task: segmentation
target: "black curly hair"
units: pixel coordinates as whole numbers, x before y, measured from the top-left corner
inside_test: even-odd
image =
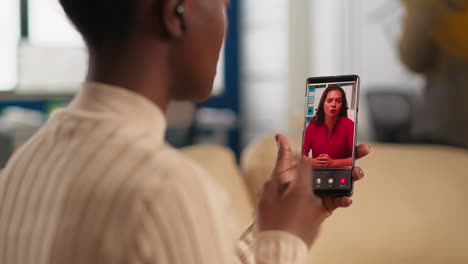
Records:
[[[131,27],[135,19],[136,11],[138,0],[59,0],[60,3],[68,17],[80,33],[89,46],[97,47],[106,41],[111,41],[116,42],[124,40],[129,35]]]

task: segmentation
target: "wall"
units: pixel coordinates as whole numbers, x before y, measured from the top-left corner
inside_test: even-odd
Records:
[[[303,100],[303,92],[302,87],[307,76],[314,76],[348,74],[358,74],[361,78],[361,104],[359,118],[359,140],[364,141],[373,140],[373,135],[365,95],[369,90],[386,89],[405,89],[410,92],[417,93],[421,91],[422,81],[419,77],[409,73],[399,62],[397,48],[398,40],[401,30],[401,21],[404,11],[397,0],[355,0],[351,1],[343,0],[326,1],[314,0],[300,0],[301,4],[291,0],[291,7],[290,14],[299,14],[290,16],[289,43],[296,48],[290,48],[289,102],[288,111],[291,133],[299,133],[296,121],[302,113],[303,106],[299,103]],[[306,7],[308,14],[305,20],[303,14]],[[308,45],[299,45],[294,43],[307,43]],[[301,89],[290,89],[300,85]]]
[[[19,30],[19,1],[4,1],[6,0],[0,2],[0,70],[0,91],[13,89],[16,84],[17,72],[16,58],[17,48],[20,33]]]
[[[423,79],[409,72],[400,62],[398,52],[398,43],[401,33],[404,10],[399,1],[393,0],[361,0],[356,2],[354,9],[356,14],[353,19],[355,25],[353,31],[356,36],[353,52],[356,63],[354,70],[362,76],[362,92],[361,99],[365,99],[365,92],[372,90],[384,89],[399,90],[404,90],[416,94],[422,92],[423,83]],[[361,109],[361,127],[360,131],[361,139],[366,140],[373,138],[373,132],[370,127],[367,104],[363,103]]]
[[[283,132],[287,130],[287,121],[288,94],[286,88],[288,84],[288,4],[293,1],[283,0],[257,0],[253,1],[243,1],[241,24],[241,34],[243,55],[241,68],[242,82],[241,101],[243,129],[242,140],[244,145],[260,135],[270,132]]]

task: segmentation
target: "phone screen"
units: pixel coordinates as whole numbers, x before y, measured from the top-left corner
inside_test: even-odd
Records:
[[[358,105],[359,77],[355,75],[337,76],[309,78],[307,82],[305,97],[305,111],[302,154],[312,166],[314,171],[313,187],[316,194],[321,195],[352,195],[353,189],[353,182],[351,172],[354,167]]]

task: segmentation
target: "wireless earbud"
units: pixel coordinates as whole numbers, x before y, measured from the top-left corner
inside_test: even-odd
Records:
[[[185,8],[181,5],[183,4],[178,4],[175,9],[175,15],[180,19],[181,23],[181,28],[184,33],[186,30],[186,25],[184,17],[185,12]]]
[[[175,12],[178,17],[180,17],[184,15],[185,10],[183,6],[179,4],[179,5],[176,6]]]

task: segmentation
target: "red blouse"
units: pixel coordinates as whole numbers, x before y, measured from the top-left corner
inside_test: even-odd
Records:
[[[354,135],[354,122],[350,119],[346,117],[339,117],[339,118],[332,131],[330,138],[328,138],[328,128],[324,121],[321,125],[311,121],[305,130],[303,151],[304,155],[308,156],[309,150],[312,149],[312,157],[315,158],[322,154],[328,154],[333,159],[342,159],[351,157],[354,145],[353,139]]]

